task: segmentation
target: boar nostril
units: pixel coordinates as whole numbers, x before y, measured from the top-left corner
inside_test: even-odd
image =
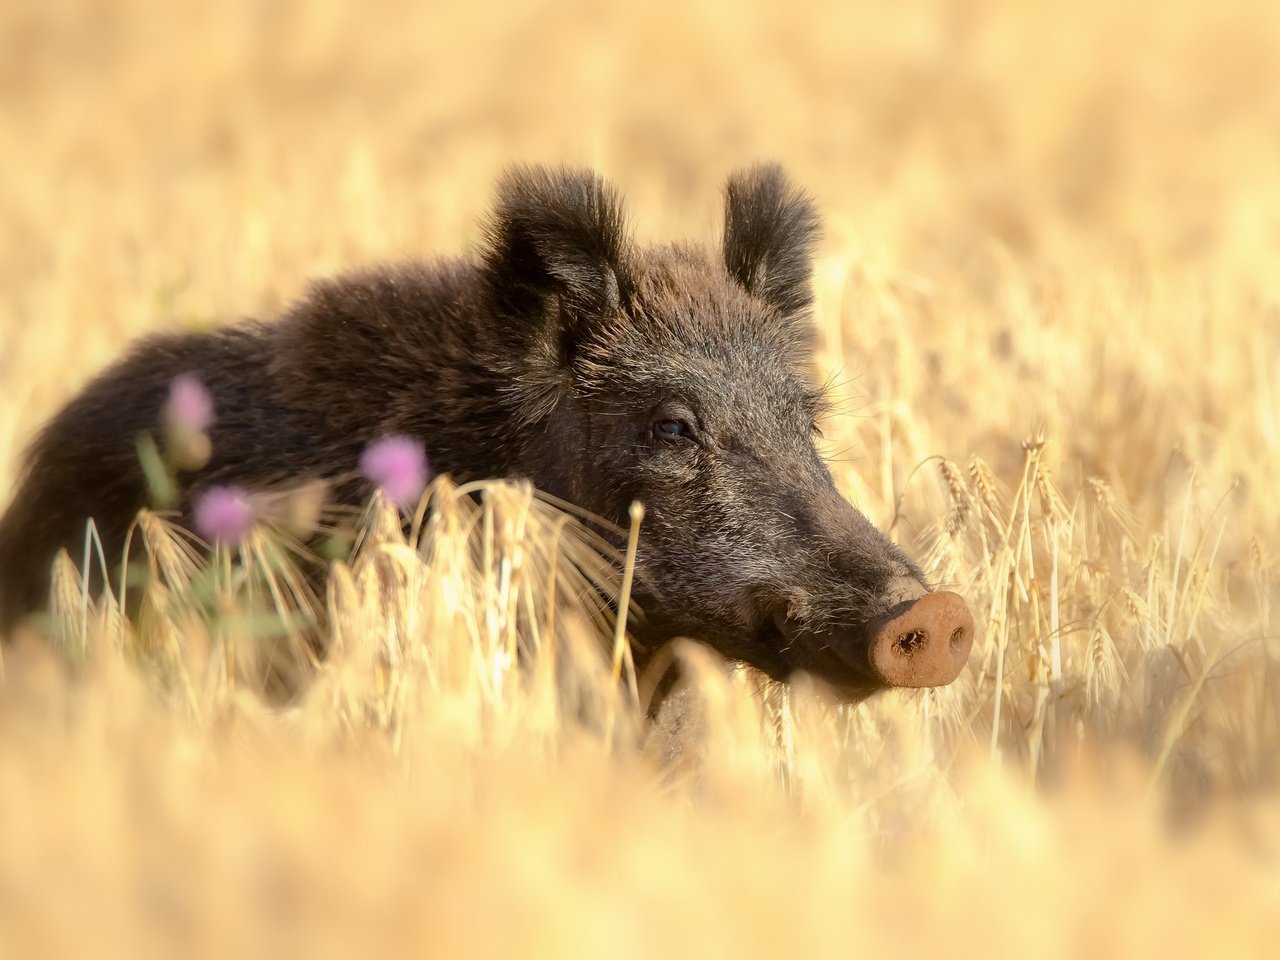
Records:
[[[966,638],[966,634],[963,627],[957,627],[952,633],[950,639],[950,645],[954,648],[963,642]]]
[[[909,656],[919,648],[924,646],[927,642],[927,637],[922,631],[914,630],[900,636],[895,643],[896,652],[903,656]]]

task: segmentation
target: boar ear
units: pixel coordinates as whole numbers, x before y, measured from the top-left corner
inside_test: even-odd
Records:
[[[499,181],[497,206],[487,225],[483,261],[488,286],[500,314],[515,324],[508,334],[525,341],[553,315],[561,338],[582,336],[588,324],[616,312],[631,290],[630,247],[617,190],[590,170],[519,167],[508,170]],[[519,322],[527,318],[537,325],[532,329]]]
[[[808,307],[812,302],[811,279],[811,257],[819,235],[819,218],[813,202],[787,179],[779,165],[760,165],[733,173],[727,182],[723,247],[724,261],[730,273],[750,293],[770,302],[784,313],[795,313]]]

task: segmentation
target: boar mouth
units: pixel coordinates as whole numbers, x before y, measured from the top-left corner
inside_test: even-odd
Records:
[[[773,629],[781,634],[783,655],[790,661],[792,671],[802,670],[833,686],[845,699],[861,699],[878,689],[935,687],[948,685],[959,676],[967,662],[974,635],[974,620],[963,598],[949,591],[938,591],[899,603],[885,614],[863,624],[812,632],[788,618],[774,618]]]

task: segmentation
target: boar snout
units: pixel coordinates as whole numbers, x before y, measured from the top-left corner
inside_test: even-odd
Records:
[[[974,621],[964,599],[954,592],[941,591],[927,594],[900,604],[888,615],[870,623],[864,632],[867,638],[866,663],[874,678],[883,686],[915,688],[947,685],[956,679],[966,664],[974,636]]]
[[[783,616],[777,625],[791,647],[809,650],[804,667],[856,700],[878,689],[946,686],[957,678],[966,665],[975,634],[974,620],[963,597],[951,591],[929,592],[915,577],[900,577],[891,583],[885,595],[893,607],[868,621],[812,632],[803,621]]]

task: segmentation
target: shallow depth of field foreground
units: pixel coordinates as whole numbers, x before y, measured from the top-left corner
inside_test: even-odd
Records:
[[[51,638],[0,646],[0,955],[220,955],[402,950],[531,956],[808,954],[897,949],[979,955],[1272,954],[1280,932],[1280,126],[1280,9],[1274,3],[786,3],[654,2],[621,12],[586,3],[341,8],[338,4],[19,2],[0,9],[0,505],[14,491],[21,451],[42,421],[138,335],[276,314],[312,278],[382,259],[472,250],[497,171],[515,160],[593,164],[624,188],[641,238],[717,240],[720,183],[733,166],[773,157],[816,196],[827,220],[817,273],[818,370],[837,400],[823,442],[842,490],[972,606],[980,629],[968,671],[952,687],[837,707],[804,682],[782,689],[683,645],[690,688],[649,723],[650,677],[636,677],[594,590],[621,588],[592,531],[518,485],[486,484],[475,499],[440,478],[408,536],[378,502],[364,512],[351,553],[312,608],[280,563],[281,536],[263,528],[241,551],[202,562],[160,516],[139,521],[153,569],[131,623],[110,598],[86,605],[68,560],[57,568]],[[287,628],[323,610],[334,652],[315,670]],[[266,666],[307,686],[289,702],[257,696]]]

